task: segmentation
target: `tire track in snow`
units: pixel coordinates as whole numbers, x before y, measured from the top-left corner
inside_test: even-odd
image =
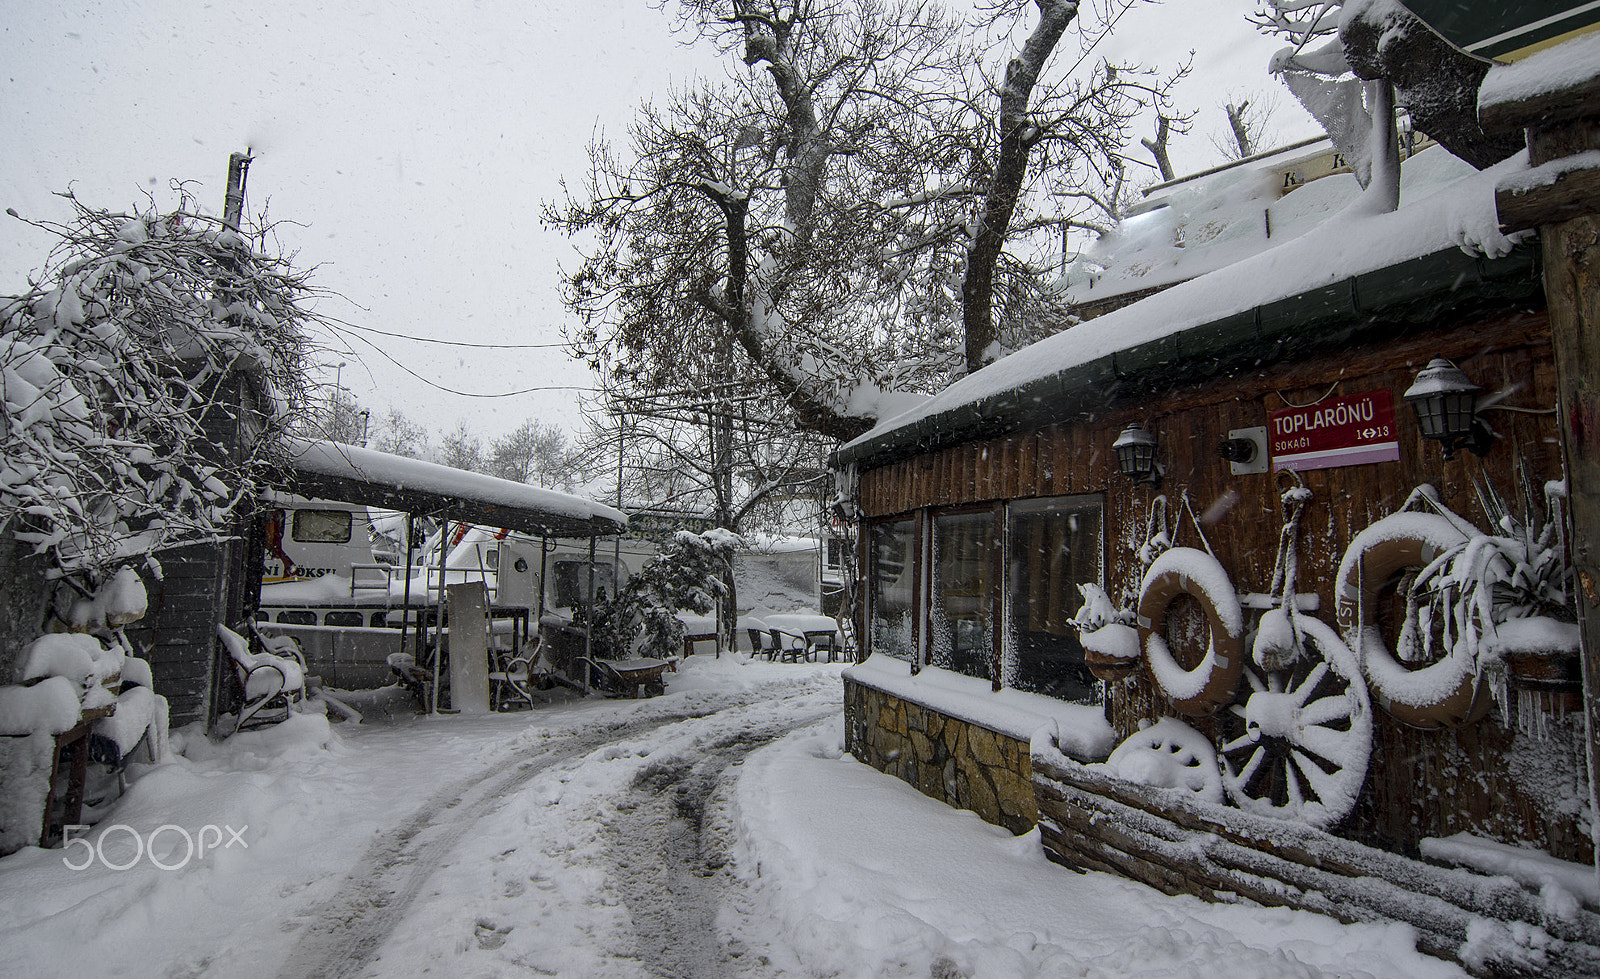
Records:
[[[498,808],[532,779],[558,766],[575,761],[614,742],[634,738],[670,724],[707,717],[769,698],[772,685],[764,684],[723,700],[714,700],[701,707],[630,720],[616,720],[551,734],[549,740],[521,748],[492,768],[455,781],[434,794],[399,825],[382,833],[348,874],[338,892],[322,904],[297,917],[312,921],[277,973],[283,979],[334,979],[361,975],[405,916],[427,880],[479,820]]]
[[[729,803],[724,790],[732,780],[728,770],[739,766],[751,752],[785,735],[833,715],[837,707],[805,716],[757,725],[705,745],[694,758],[681,757],[644,768],[635,778],[630,806],[607,828],[616,884],[631,915],[636,938],[636,955],[659,979],[704,979],[775,975],[767,958],[742,944],[724,942],[715,926],[720,909],[734,898],[740,885],[724,870],[732,827],[725,811]]]

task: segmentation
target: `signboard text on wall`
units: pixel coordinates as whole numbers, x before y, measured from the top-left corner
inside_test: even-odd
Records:
[[[1286,407],[1269,413],[1268,437],[1274,469],[1307,470],[1399,460],[1399,453],[1392,395],[1386,388],[1339,398],[1328,398],[1306,407]]]

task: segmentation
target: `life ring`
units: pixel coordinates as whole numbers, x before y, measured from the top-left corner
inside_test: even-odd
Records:
[[[1240,678],[1244,654],[1244,617],[1233,586],[1221,564],[1209,552],[1180,546],[1164,552],[1149,567],[1142,582],[1137,617],[1140,641],[1156,685],[1179,713],[1191,716],[1209,715],[1233,699]],[[1179,595],[1188,595],[1198,601],[1204,611],[1208,629],[1207,651],[1197,666],[1187,670],[1177,662],[1167,642],[1164,630],[1168,608]]]
[[[1379,593],[1394,575],[1406,569],[1427,567],[1441,553],[1468,540],[1471,528],[1438,513],[1398,512],[1373,523],[1351,540],[1336,574],[1335,591],[1338,623],[1350,648],[1355,651],[1375,700],[1390,714],[1406,725],[1431,730],[1471,723],[1483,718],[1493,702],[1492,692],[1479,679],[1475,658],[1459,644],[1437,662],[1414,670],[1405,665],[1391,651],[1375,620]]]

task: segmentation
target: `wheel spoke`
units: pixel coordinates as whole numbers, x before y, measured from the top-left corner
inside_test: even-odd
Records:
[[[1318,698],[1305,705],[1300,714],[1300,722],[1307,726],[1325,725],[1332,721],[1350,718],[1356,714],[1358,704],[1346,695]]]

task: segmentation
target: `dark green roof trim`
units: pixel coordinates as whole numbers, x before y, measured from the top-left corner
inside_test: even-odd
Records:
[[[832,453],[829,461],[836,469],[852,464],[875,466],[954,445],[1111,410],[1179,385],[1204,381],[1286,360],[1302,358],[1374,339],[1395,339],[1434,325],[1446,315],[1469,315],[1530,302],[1543,306],[1537,242],[1521,244],[1503,259],[1474,258],[1454,247],[1268,303],[1076,365],[981,400],[918,419]]]

